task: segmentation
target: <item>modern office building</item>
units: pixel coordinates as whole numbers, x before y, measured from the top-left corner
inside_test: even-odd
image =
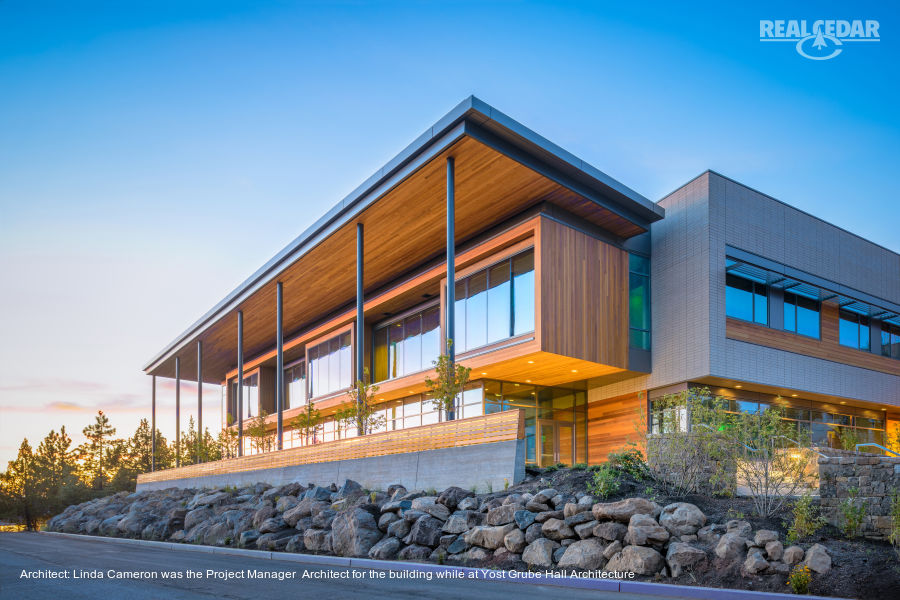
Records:
[[[634,437],[637,428],[655,427],[648,410],[655,397],[703,385],[732,400],[735,410],[756,411],[777,403],[821,444],[834,443],[850,427],[864,440],[885,444],[885,430],[900,418],[900,255],[709,170],[655,204],[472,96],[456,107],[337,205],[153,358],[144,368],[148,375],[221,384],[224,419],[242,432],[246,420],[264,412],[282,450],[259,455],[242,433],[241,458],[149,474],[139,481],[146,486],[244,473],[246,478],[287,468],[292,476],[329,477],[338,471],[312,475],[309,469],[361,461],[358,466],[378,481],[395,476],[404,455],[440,452],[437,469],[461,462],[449,479],[468,469],[491,481],[520,477],[524,464],[596,463]],[[424,381],[449,337],[456,362],[471,368],[471,380],[450,422],[432,407]],[[350,401],[347,390],[367,373],[377,386],[384,431],[359,438],[332,417]],[[290,422],[312,405],[326,418],[313,436],[300,435]],[[515,463],[515,468],[485,466],[491,463]]]

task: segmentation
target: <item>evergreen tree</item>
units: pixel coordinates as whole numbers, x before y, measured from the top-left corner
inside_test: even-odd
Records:
[[[34,458],[31,446],[26,438],[21,444],[16,460],[9,461],[7,471],[0,475],[0,497],[4,513],[10,516],[16,516],[22,518],[28,530],[36,530],[38,513],[36,498],[36,488]]]
[[[84,458],[86,471],[91,474],[91,483],[94,488],[102,490],[105,478],[104,467],[109,464],[106,453],[108,440],[116,433],[116,429],[110,426],[108,419],[101,409],[95,418],[95,422],[84,429],[83,433],[88,441],[81,447],[81,454]]]

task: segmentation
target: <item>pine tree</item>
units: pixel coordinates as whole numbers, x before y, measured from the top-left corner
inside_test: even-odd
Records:
[[[7,471],[0,475],[0,498],[2,496],[3,512],[11,516],[17,516],[23,518],[27,530],[36,530],[37,525],[36,487],[34,457],[29,441],[25,439],[21,444],[16,460],[9,461]]]
[[[92,474],[92,485],[97,489],[103,489],[105,476],[104,468],[108,463],[105,451],[109,438],[116,434],[116,429],[110,426],[108,419],[101,409],[95,418],[95,422],[84,429],[83,433],[88,441],[82,452],[86,460],[86,465]]]

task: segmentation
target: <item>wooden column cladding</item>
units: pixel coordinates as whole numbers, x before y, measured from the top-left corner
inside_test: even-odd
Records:
[[[276,414],[276,369],[271,367],[261,367],[259,370],[259,376],[258,387],[260,410],[265,411],[270,415]]]
[[[538,327],[541,350],[551,353],[619,368],[627,368],[628,344],[628,256],[626,252],[581,232],[546,218],[541,218],[538,284],[540,292]]]

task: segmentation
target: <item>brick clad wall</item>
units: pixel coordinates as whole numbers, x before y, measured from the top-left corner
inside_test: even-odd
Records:
[[[822,512],[830,524],[840,526],[840,519],[838,508],[840,502],[848,497],[850,488],[856,488],[860,491],[858,497],[865,502],[866,514],[863,530],[864,537],[876,539],[888,539],[891,523],[890,516],[891,495],[895,490],[900,492],[900,458],[829,449],[828,453],[833,456],[819,458],[820,489],[819,490]]]

